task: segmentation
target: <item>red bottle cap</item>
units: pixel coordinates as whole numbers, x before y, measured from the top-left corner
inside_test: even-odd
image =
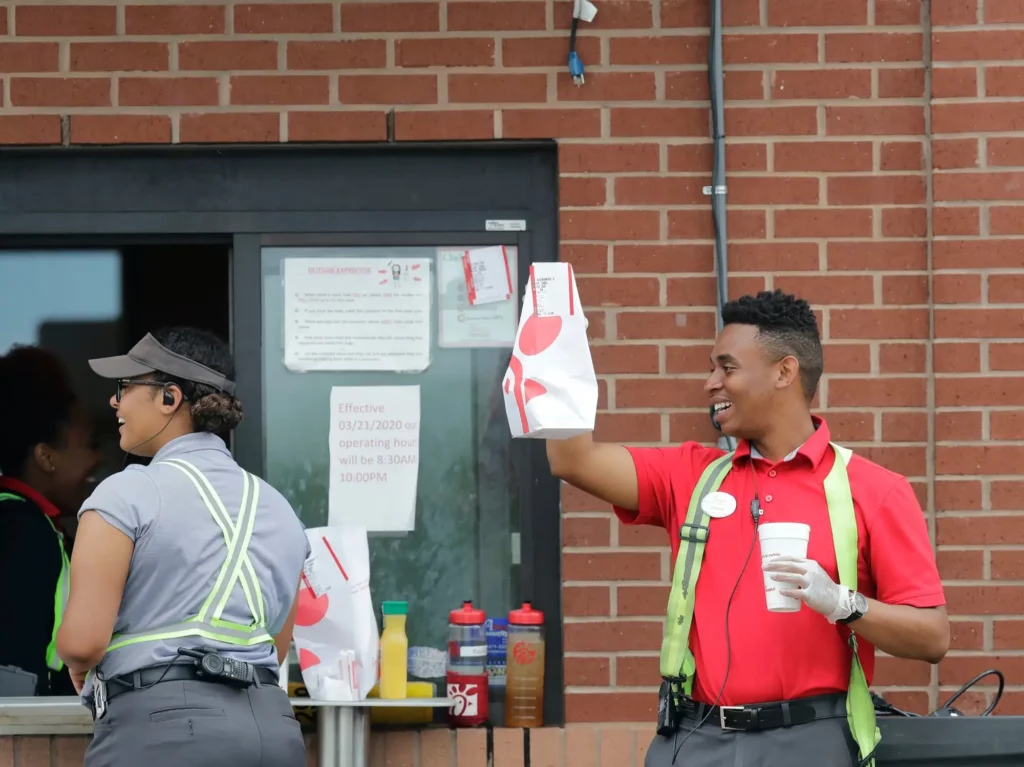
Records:
[[[471,600],[465,600],[461,609],[454,610],[450,612],[450,623],[460,625],[469,625],[484,624],[486,620],[486,613],[481,609],[477,609],[473,607]]]
[[[509,615],[509,623],[517,625],[543,625],[544,621],[544,617],[543,613],[532,608],[531,602],[526,601],[520,609],[511,611]]]

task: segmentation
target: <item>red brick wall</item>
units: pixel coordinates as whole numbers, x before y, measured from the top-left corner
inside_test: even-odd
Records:
[[[1024,160],[1024,68],[1013,66],[1024,47],[1024,9],[1012,0],[725,0],[731,292],[775,286],[803,294],[821,310],[828,366],[819,401],[839,440],[912,479],[935,530],[954,623],[953,651],[939,669],[881,658],[876,686],[893,700],[923,712],[978,670],[997,664],[1016,685],[1024,674],[1024,636],[1022,572],[1024,462],[1024,262],[1020,208]],[[714,283],[709,200],[700,193],[710,173],[706,74],[707,0],[597,0],[598,20],[582,27],[579,49],[587,68],[586,86],[574,87],[565,70],[570,0],[434,0],[399,2],[217,3],[179,5],[11,5],[0,13],[0,73],[5,84],[0,143],[384,141],[392,109],[395,140],[556,138],[560,141],[562,256],[577,265],[602,383],[599,437],[647,444],[710,438],[700,386],[713,327]],[[669,562],[662,532],[621,528],[601,505],[570,490],[565,495],[566,708],[570,721],[650,721]],[[1011,691],[999,710],[1020,713],[1024,700]]]
[[[652,731],[649,725],[584,725],[532,730],[527,737],[523,730],[498,729],[494,731],[490,749],[492,762],[488,760],[488,733],[482,729],[397,731],[374,735],[371,745],[370,767],[523,767],[528,763],[533,767],[642,767]],[[37,737],[0,737],[0,767],[81,767],[88,741],[84,736]],[[315,739],[307,736],[307,764],[313,767],[317,764]]]

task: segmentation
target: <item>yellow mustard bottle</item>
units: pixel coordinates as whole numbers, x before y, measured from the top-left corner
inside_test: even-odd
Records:
[[[380,674],[379,695],[381,699],[407,699],[408,680],[408,641],[406,630],[408,603],[404,601],[383,601],[382,606],[383,622],[384,626],[380,640]]]

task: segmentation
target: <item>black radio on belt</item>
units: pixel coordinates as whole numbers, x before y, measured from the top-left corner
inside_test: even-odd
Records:
[[[676,695],[672,690],[673,683],[680,683],[684,680],[671,680],[663,678],[659,691],[658,702],[657,731],[659,735],[666,736],[673,734],[679,728],[680,713],[676,704]]]
[[[247,688],[255,683],[255,670],[251,664],[226,658],[211,648],[200,647],[198,648],[178,648],[179,654],[194,658],[196,662],[196,675],[200,678]]]

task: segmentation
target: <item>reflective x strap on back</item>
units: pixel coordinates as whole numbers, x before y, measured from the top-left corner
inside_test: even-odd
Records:
[[[107,652],[138,642],[161,640],[190,636],[197,636],[230,644],[247,646],[274,641],[267,632],[263,599],[256,574],[248,555],[248,548],[254,526],[259,497],[259,481],[249,473],[243,470],[243,491],[241,508],[235,525],[219,497],[204,475],[192,464],[181,459],[167,459],[161,462],[172,466],[186,475],[196,488],[204,504],[221,530],[227,547],[227,556],[217,576],[213,590],[206,599],[197,615],[186,621],[135,634],[114,636]],[[254,621],[248,626],[223,620],[221,616],[234,587],[240,583]]]
[[[836,454],[834,465],[823,484],[829,511],[840,584],[853,591],[857,591],[858,575],[858,529],[847,469],[852,453],[849,449],[833,443],[832,446]],[[875,761],[873,753],[881,738],[881,733],[877,726],[875,713],[864,671],[860,662],[855,634],[851,630],[849,640],[852,651],[851,673],[847,699],[847,719],[852,734],[858,746],[861,767],[874,767]]]
[[[57,635],[68,603],[70,576],[70,564],[63,541],[63,534],[58,530],[48,516],[47,519],[57,538],[61,557],[61,569],[54,595],[54,618],[52,634],[46,652],[46,664],[51,670],[60,671],[64,668],[64,664],[57,654],[56,645]]]
[[[46,666],[54,671],[62,671],[64,664],[57,654],[56,647],[56,639],[68,601],[70,574],[70,565],[63,542],[63,536],[47,515],[46,519],[57,538],[61,557],[61,569],[55,591],[54,598],[54,614],[53,627],[50,641],[46,649]],[[0,494],[0,501],[27,501],[22,496],[5,492]]]
[[[701,507],[702,499],[720,487],[731,465],[734,453],[730,452],[715,460],[705,469],[692,493],[685,522],[680,529],[680,544],[676,559],[663,637],[660,661],[660,672],[663,678],[673,681],[673,688],[677,693],[681,689],[684,695],[691,695],[696,662],[689,648],[689,638],[695,603],[695,591],[705,547],[709,536],[709,523],[711,518]]]

